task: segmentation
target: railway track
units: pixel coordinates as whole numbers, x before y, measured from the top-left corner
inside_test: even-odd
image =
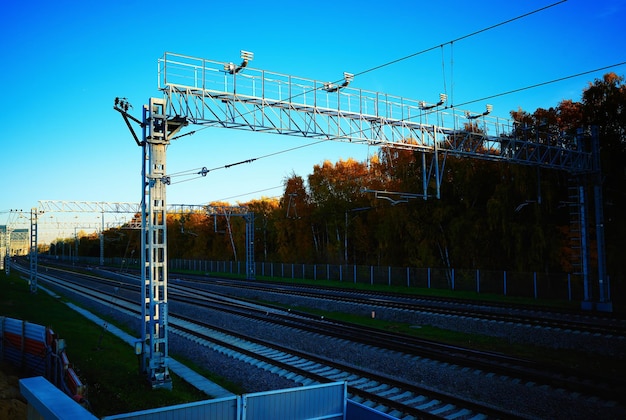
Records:
[[[353,367],[322,357],[238,334],[201,323],[196,320],[179,316],[175,317],[174,323],[176,330],[181,331],[185,337],[207,346],[212,344],[220,347],[219,351],[226,351],[230,357],[238,357],[255,366],[268,370],[304,385],[316,382],[321,383],[337,381],[347,381],[350,397],[361,403],[368,404],[376,403],[379,410],[400,418],[463,418],[467,419],[490,418],[522,418],[515,413],[488,406],[389,377]]]
[[[263,292],[271,292],[295,296],[338,301],[344,303],[367,304],[373,307],[439,314],[445,316],[452,316],[524,325],[531,327],[549,328],[591,334],[598,334],[611,337],[626,337],[626,319],[608,317],[595,314],[587,314],[574,311],[557,310],[544,308],[534,309],[525,307],[507,306],[483,302],[468,302],[462,300],[402,295],[376,292],[346,291],[333,288],[316,288],[308,286],[270,283],[260,283],[247,281],[218,279],[210,281],[216,285]],[[181,278],[201,283],[206,281],[195,277],[181,276]]]
[[[457,317],[473,320],[488,321],[570,332],[626,339],[626,319],[603,314],[572,310],[499,303],[483,301],[469,301],[462,299],[431,297],[383,292],[344,289],[297,284],[289,284],[266,281],[256,281],[215,278],[190,274],[178,275],[170,275],[170,282],[174,279],[201,285],[208,284],[241,290],[275,293],[285,296],[301,297],[364,305],[374,308],[426,313],[442,316]]]
[[[212,350],[221,352],[261,369],[269,370],[273,373],[301,384],[322,383],[346,380],[350,397],[363,404],[370,405],[395,417],[404,419],[433,418],[483,419],[496,418],[524,418],[515,413],[455,396],[347,365],[315,355],[295,350],[259,339],[255,339],[209,325],[192,318],[170,312],[169,322],[170,332],[178,334]],[[105,302],[109,305],[132,316],[139,316],[140,307],[132,301],[109,292],[95,291],[88,287],[46,275],[40,275],[39,281],[65,289],[87,298]]]
[[[398,353],[400,357],[427,357],[447,363],[516,378],[533,386],[548,386],[605,399],[619,399],[625,389],[623,380],[611,382],[601,377],[578,377],[575,372],[555,371],[554,367],[544,366],[521,359],[485,352],[478,352],[453,346],[447,346],[409,336],[403,336],[324,319],[320,317],[249,302],[196,288],[191,290],[175,281],[170,283],[170,301],[198,306],[288,328],[325,336],[331,336],[338,340],[348,340],[364,345],[375,346]],[[480,404],[469,401],[455,402],[453,396],[434,393],[427,389],[410,389],[412,385],[381,375],[377,377],[352,371],[346,367],[334,366],[332,360],[260,341],[253,346],[265,346],[267,350],[262,351],[257,347],[251,350],[245,346],[240,346],[241,360],[262,355],[271,359],[255,358],[259,365],[274,363],[270,370],[283,373],[287,378],[299,378],[302,384],[312,380],[319,382],[324,380],[316,376],[321,372],[328,372],[327,381],[347,379],[354,397],[359,402],[363,399],[385,407],[387,411],[411,417],[448,417],[473,418],[476,414],[491,417],[511,417],[514,413],[498,410],[491,407],[480,408]],[[211,335],[199,336],[196,331],[210,329],[215,332],[216,327],[205,325],[170,311],[170,325],[174,331],[190,339],[210,342],[227,349],[226,343],[217,344]],[[126,301],[117,294],[96,292],[95,299],[120,302]],[[135,293],[140,289],[136,285],[120,283],[119,278],[108,283]],[[232,331],[221,330],[216,333],[223,336],[227,334],[243,342],[251,342],[251,337],[239,337]],[[405,401],[412,401],[416,406],[405,408]],[[371,389],[377,389],[373,396],[365,394]],[[136,307],[131,299],[124,304]],[[94,278],[89,281],[100,282],[104,280]],[[229,352],[239,351],[230,347]],[[292,367],[279,365],[285,363]],[[367,384],[360,388],[358,384]],[[94,293],[83,291],[79,293]]]
[[[559,368],[552,365],[492,352],[482,351],[441,343],[404,334],[392,333],[382,330],[329,319],[322,317],[276,307],[255,305],[251,302],[243,304],[227,296],[196,289],[191,292],[174,286],[173,290],[176,300],[190,305],[211,306],[218,310],[228,312],[238,316],[254,319],[261,322],[268,322],[321,335],[377,347],[402,354],[429,358],[438,361],[521,379],[526,382],[534,382],[568,390],[612,399],[620,399],[626,389],[624,378],[585,374],[583,378],[581,373],[572,369]]]

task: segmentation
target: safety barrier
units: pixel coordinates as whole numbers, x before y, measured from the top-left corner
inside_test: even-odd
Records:
[[[51,328],[8,317],[0,317],[0,359],[8,362],[29,376],[42,376],[59,389],[79,403],[87,404],[86,397],[86,387],[79,378],[72,366],[65,351],[65,341],[57,336]]]
[[[293,388],[246,394],[218,399],[202,401],[105,417],[104,420],[184,420],[192,418],[197,419],[252,420],[264,420],[268,419],[277,420],[306,419],[351,420],[346,415],[347,385],[344,381],[325,384],[319,384]],[[369,417],[373,420],[383,420],[387,417]]]

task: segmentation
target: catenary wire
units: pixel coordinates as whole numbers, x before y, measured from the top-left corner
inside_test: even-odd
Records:
[[[543,11],[561,4],[568,0],[561,0],[561,1],[554,3],[532,11],[507,20],[464,35],[447,42],[422,50],[388,62],[368,69],[355,74],[355,77],[386,67],[417,56],[434,50],[445,45],[451,44],[471,37],[521,19]]]
[[[515,21],[532,15],[538,13],[566,2],[568,0],[562,0],[557,2],[507,20],[489,26],[435,46],[410,54],[364,70],[354,74],[355,77],[369,73],[423,54],[434,50],[438,48],[442,48],[448,44],[453,45],[454,43],[488,31]],[[178,139],[182,137],[194,134],[205,129],[214,126],[211,124],[189,132],[173,137],[172,140]],[[320,88],[316,88],[291,96],[286,100],[289,101],[296,97],[308,94]],[[338,80],[333,83],[339,83],[343,80]]]
[[[602,67],[551,80],[504,92],[477,99],[464,102],[457,106],[461,106],[498,97],[555,83],[601,71],[621,66],[626,65],[626,61]],[[206,170],[204,174],[220,169],[227,169],[231,167],[245,163],[251,163],[257,160],[293,151],[299,149],[330,141],[334,140],[332,138],[318,141],[271,153],[254,158]],[[184,174],[188,176],[194,176],[194,178],[175,182],[179,183],[192,180],[205,175],[201,175],[198,171],[202,171],[203,168],[197,168],[192,170],[180,172],[172,175],[171,176]],[[348,136],[359,133],[360,131],[348,132]],[[437,110],[429,110],[426,114],[437,112]],[[411,117],[407,117],[399,121],[408,121]],[[444,109],[452,107],[445,107]]]
[[[280,186],[276,186],[259,190],[239,194],[227,197],[221,198],[217,200],[213,200],[212,202],[219,202],[221,201],[230,199],[258,193],[276,189],[281,188],[284,186],[282,185],[278,185]],[[209,204],[211,203],[207,203],[205,204]]]
[[[626,61],[618,63],[598,68],[563,77],[544,82],[500,93],[469,101],[456,105],[458,106],[462,106],[478,102],[519,92],[555,83],[578,77],[601,71],[621,66],[626,65]]]

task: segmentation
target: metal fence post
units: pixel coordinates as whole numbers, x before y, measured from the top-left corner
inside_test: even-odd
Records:
[[[180,259],[173,259],[168,262],[172,268],[184,270],[203,271],[207,273],[233,273],[241,274],[241,261],[235,261],[236,267],[232,261],[227,261]],[[261,262],[260,272],[264,276],[286,278],[285,265],[291,264],[291,278],[295,280],[295,266],[299,264],[302,269],[302,278],[306,279],[306,264],[302,263],[280,263],[280,273],[275,273],[275,263],[269,263],[269,273],[267,273],[266,262]],[[343,282],[345,273],[348,282],[350,266],[346,264],[333,265],[326,262],[326,280],[338,280],[334,276],[334,270],[331,266],[338,268],[339,272],[339,281]],[[533,272],[533,293],[534,299],[539,299],[540,285],[538,272]],[[405,267],[406,288],[412,287],[412,277],[418,277],[419,273],[412,275],[411,270],[419,270],[415,267]],[[456,272],[454,268],[444,269],[450,279],[449,287],[456,291]],[[567,300],[572,301],[574,292],[571,273],[567,273]],[[475,292],[481,294],[481,269],[475,269]],[[508,271],[503,271],[502,278],[503,296],[508,296]],[[387,265],[387,282],[389,287],[393,286],[394,267]],[[370,285],[374,285],[380,268],[375,273],[375,267],[370,265],[369,273],[370,279]],[[427,288],[433,288],[432,282],[433,268],[427,267]],[[353,280],[354,284],[358,283],[359,270],[357,264],[353,264]],[[313,264],[313,279],[318,280],[317,264]],[[607,275],[608,292],[610,295],[610,283]],[[364,271],[367,266],[362,266]],[[367,279],[363,278],[364,284]],[[116,259],[111,259],[114,263]]]
[[[568,300],[571,301],[572,299],[571,279],[571,274],[568,273],[567,281],[568,287]]]
[[[451,270],[451,288],[454,292],[455,288],[455,271],[453,267]]]
[[[503,273],[503,295],[506,296],[507,294],[507,273],[505,270]]]

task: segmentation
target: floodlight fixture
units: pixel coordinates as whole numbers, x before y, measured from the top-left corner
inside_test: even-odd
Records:
[[[114,103],[114,108],[127,112],[132,106],[125,97],[119,98],[121,97],[116,97]]]
[[[429,110],[435,108],[444,104],[447,100],[447,94],[441,93],[440,92],[439,97],[440,99],[438,103],[434,104],[429,104],[424,101],[419,102],[419,107],[423,110]]]
[[[328,92],[335,92],[339,90],[348,86],[354,79],[354,74],[346,72],[343,73],[344,77],[344,82],[340,85],[336,85],[330,82],[325,82],[323,85],[323,89],[327,91]]]
[[[252,61],[254,57],[254,53],[247,51],[241,50],[240,52],[240,56],[244,61],[249,62],[247,61]]]
[[[224,64],[224,71],[231,74],[235,74],[239,72],[248,65],[249,61],[252,61],[254,57],[253,53],[248,51],[240,50],[240,56],[242,60],[241,64],[237,66],[232,62]]]
[[[474,119],[484,116],[488,115],[492,112],[493,108],[494,107],[490,104],[487,104],[486,106],[486,110],[482,114],[478,114],[472,115],[469,111],[465,111],[465,116],[466,118],[471,120]]]

